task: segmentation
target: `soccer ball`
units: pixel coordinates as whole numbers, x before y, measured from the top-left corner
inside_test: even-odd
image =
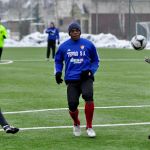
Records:
[[[147,42],[146,38],[142,35],[135,35],[131,40],[131,44],[134,49],[140,51],[138,50],[143,50],[146,46]]]

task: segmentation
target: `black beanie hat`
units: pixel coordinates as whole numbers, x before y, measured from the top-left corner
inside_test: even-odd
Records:
[[[71,31],[73,29],[78,29],[81,33],[81,28],[79,24],[76,22],[74,22],[70,24],[68,28],[69,35]]]

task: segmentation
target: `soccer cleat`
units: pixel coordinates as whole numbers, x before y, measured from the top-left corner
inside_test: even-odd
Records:
[[[145,58],[145,62],[150,63],[150,58]]]
[[[2,128],[4,129],[6,133],[10,133],[14,134],[18,132],[19,130],[19,128],[12,127],[12,126],[7,125]]]
[[[80,136],[81,134],[81,129],[79,125],[74,125],[73,128],[73,134],[76,136]]]
[[[96,135],[95,131],[91,128],[87,128],[87,130],[86,130],[89,137],[95,137]]]

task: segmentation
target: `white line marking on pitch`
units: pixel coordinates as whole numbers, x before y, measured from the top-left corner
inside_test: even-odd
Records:
[[[0,62],[0,66],[2,64],[9,64],[14,62],[11,60],[1,60]]]
[[[15,62],[53,62],[55,61],[51,59],[49,60],[39,59],[41,60],[12,60]]]
[[[101,61],[144,61],[141,59],[130,59],[122,58],[118,59],[117,58],[113,59],[101,59]],[[38,62],[47,61],[43,59],[35,60],[37,59],[33,60],[25,59],[23,60],[12,60],[15,62],[35,62],[33,61]],[[49,61],[52,62],[54,61],[50,59]]]
[[[150,125],[150,122],[140,122],[138,123],[126,123],[112,124],[105,124],[97,125],[93,125],[93,127],[111,127],[126,126],[133,126],[146,125]],[[36,130],[51,129],[63,129],[72,128],[72,126],[51,126],[49,127],[36,127],[24,128],[20,128],[21,131],[30,130]],[[85,125],[81,125],[81,128],[85,128]],[[2,129],[0,129],[0,131],[5,131]]]
[[[144,59],[131,59],[123,58],[117,59],[118,58],[114,59],[102,59],[102,61],[134,61],[132,62],[137,61],[143,61],[144,63]]]
[[[55,111],[68,110],[68,108],[54,108],[50,109],[46,109],[32,110],[19,111],[9,112],[2,112],[5,114],[18,114],[25,113],[40,112],[51,111]],[[99,107],[95,107],[95,109],[113,109],[128,108],[137,108],[150,107],[150,105],[137,105],[133,106],[109,106]],[[84,107],[79,107],[79,109],[84,109]]]
[[[45,61],[46,63],[46,60],[41,60],[43,59],[39,60],[14,60],[14,62],[44,62]]]
[[[119,58],[121,59],[117,58],[119,59],[115,58],[117,59],[102,59],[102,61],[133,61],[131,62],[138,61],[143,61],[144,63],[144,58],[143,60],[141,59],[129,59]]]

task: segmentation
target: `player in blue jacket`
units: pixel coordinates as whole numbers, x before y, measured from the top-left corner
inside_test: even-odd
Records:
[[[58,43],[57,42],[58,46],[60,42],[59,39],[59,32],[58,27],[57,29],[52,21],[50,24],[50,27],[46,29],[46,33],[48,34],[47,45],[47,51],[46,56],[47,60],[49,60],[50,54],[50,49],[52,49],[52,57],[54,60],[56,45],[56,39]]]
[[[68,26],[68,31],[71,38],[61,44],[55,56],[55,77],[57,84],[59,84],[63,82],[62,78],[63,62],[65,63],[65,73],[64,78],[67,85],[67,96],[69,111],[69,113],[74,123],[73,130],[73,134],[76,136],[81,136],[80,121],[78,116],[79,112],[78,108],[79,102],[79,98],[82,93],[82,97],[85,101],[85,108],[86,126],[86,130],[89,137],[94,137],[97,135],[96,134],[92,127],[92,123],[94,110],[93,91],[93,87],[94,75],[97,70],[99,66],[99,57],[96,50],[95,46],[91,42],[86,39],[80,38],[81,33],[81,29],[78,23],[74,22]]]

